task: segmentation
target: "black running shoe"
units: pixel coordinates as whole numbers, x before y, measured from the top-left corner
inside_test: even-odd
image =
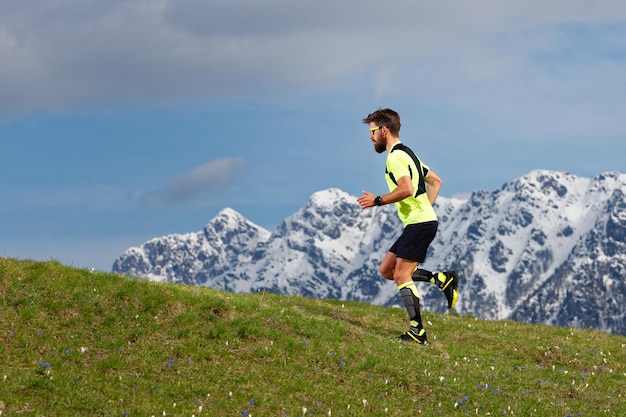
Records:
[[[441,272],[445,277],[445,281],[441,282],[440,280],[440,288],[446,297],[448,304],[448,308],[450,309],[454,308],[457,302],[458,298],[458,275],[457,271],[452,270],[450,271]]]
[[[404,341],[413,341],[419,343],[417,344],[422,344],[427,345],[428,343],[427,336],[424,328],[418,331],[419,330],[412,328],[398,337]]]

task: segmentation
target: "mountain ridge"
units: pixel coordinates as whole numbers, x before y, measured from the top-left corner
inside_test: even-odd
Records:
[[[475,191],[466,199],[439,197],[435,206],[441,225],[423,267],[432,270],[458,269],[460,273],[460,298],[455,311],[488,319],[504,319],[561,326],[588,327],[607,332],[626,334],[623,306],[626,301],[626,197],[626,175],[611,171],[588,179],[557,171],[534,170],[494,191]],[[152,239],[139,247],[129,248],[114,262],[113,271],[154,280],[206,286],[234,292],[265,291],[314,297],[363,301],[380,305],[397,305],[399,301],[396,287],[379,276],[378,264],[402,229],[393,204],[363,211],[356,202],[356,197],[336,188],[315,192],[303,207],[270,232],[251,222],[232,209],[225,208],[199,232]],[[439,312],[446,311],[445,299],[435,286],[420,284],[423,309]]]

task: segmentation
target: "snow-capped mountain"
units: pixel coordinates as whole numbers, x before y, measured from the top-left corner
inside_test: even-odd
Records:
[[[560,172],[535,170],[495,191],[476,191],[466,200],[439,197],[436,206],[441,225],[423,268],[434,270],[457,269],[460,273],[460,297],[455,311],[487,319],[510,319],[518,321],[593,329],[626,335],[626,175],[615,172],[604,173],[593,178],[584,178]],[[129,248],[113,265],[113,271],[154,280],[205,286],[236,292],[266,291],[315,297],[363,301],[380,305],[399,305],[399,297],[395,284],[380,277],[377,265],[403,228],[392,205],[363,210],[356,202],[356,198],[336,188],[313,193],[307,204],[272,232],[255,225],[233,210],[224,208],[201,232],[155,238],[138,247]],[[446,300],[436,286],[418,283],[424,310],[446,312]]]

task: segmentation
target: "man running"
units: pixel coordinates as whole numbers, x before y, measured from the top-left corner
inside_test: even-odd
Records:
[[[420,344],[428,344],[427,335],[422,323],[419,302],[419,294],[414,281],[423,281],[438,285],[448,300],[448,308],[454,308],[458,298],[458,274],[454,271],[439,272],[434,274],[424,269],[418,269],[419,264],[423,263],[429,246],[435,237],[438,226],[438,219],[432,206],[440,192],[442,180],[412,152],[412,150],[400,141],[399,134],[401,125],[398,113],[390,109],[380,109],[363,118],[363,123],[369,124],[370,137],[378,154],[387,151],[385,176],[390,192],[379,196],[366,191],[356,200],[363,209],[395,203],[397,207],[399,217],[404,226],[403,232],[386,254],[379,267],[380,272],[384,278],[395,281],[410,319],[410,328],[399,337],[403,340],[414,341]]]

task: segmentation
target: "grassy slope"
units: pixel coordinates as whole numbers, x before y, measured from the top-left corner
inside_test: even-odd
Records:
[[[493,322],[455,315],[423,314],[432,344],[424,346],[396,342],[396,336],[407,327],[406,311],[352,302],[326,301],[269,294],[231,294],[205,288],[161,284],[115,275],[70,268],[55,262],[34,262],[0,258],[0,415],[84,416],[321,416],[434,415],[579,416],[626,415],[626,338],[595,332],[507,322]]]

